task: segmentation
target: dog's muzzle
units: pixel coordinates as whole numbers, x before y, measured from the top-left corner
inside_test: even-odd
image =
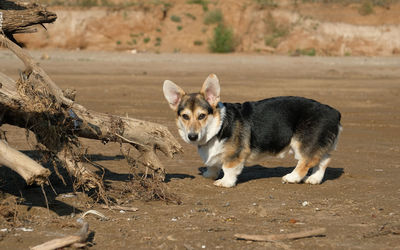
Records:
[[[198,134],[196,133],[189,133],[188,135],[188,139],[191,141],[196,141],[198,138]]]

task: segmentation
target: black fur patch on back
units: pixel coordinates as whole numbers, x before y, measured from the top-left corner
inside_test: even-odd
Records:
[[[220,131],[217,136],[221,140],[225,138],[230,138],[235,130],[235,125],[238,120],[243,128],[243,133],[251,133],[247,136],[243,136],[243,138],[250,138],[250,147],[252,151],[267,152],[274,154],[278,153],[290,144],[292,137],[295,137],[302,145],[301,151],[307,155],[312,155],[324,148],[331,147],[338,134],[338,128],[340,124],[341,115],[336,109],[313,100],[300,97],[287,96],[265,99],[257,102],[233,103],[224,103],[226,110],[226,114]]]

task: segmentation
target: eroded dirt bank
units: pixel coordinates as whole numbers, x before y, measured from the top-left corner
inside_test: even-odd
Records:
[[[47,26],[48,32],[39,27],[40,32],[36,34],[18,35],[17,39],[30,48],[86,49],[93,50],[125,50],[139,52],[177,53],[181,52],[200,53],[209,52],[208,42],[214,35],[214,29],[219,23],[223,23],[234,32],[234,48],[236,52],[279,54],[300,54],[340,56],[372,55],[381,56],[398,55],[400,51],[400,21],[399,17],[400,3],[395,2],[385,5],[370,5],[366,7],[360,3],[354,4],[308,3],[292,1],[259,1],[249,0],[245,1],[223,0],[214,2],[177,0],[173,1],[131,1],[103,0],[106,4],[89,7],[83,4],[71,6],[53,4],[48,8],[58,14],[58,20],[53,24]],[[190,4],[190,2],[209,3],[207,4]],[[45,2],[56,3],[50,0],[41,0]],[[362,12],[365,7],[369,12]]]

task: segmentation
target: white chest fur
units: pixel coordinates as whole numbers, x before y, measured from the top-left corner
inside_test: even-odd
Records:
[[[198,152],[203,161],[206,166],[221,166],[222,164],[222,159],[223,149],[225,141],[225,139],[220,141],[215,136],[214,138],[210,140],[207,144],[200,146],[198,146]]]

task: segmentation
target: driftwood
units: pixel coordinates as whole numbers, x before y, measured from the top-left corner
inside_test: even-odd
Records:
[[[134,207],[121,206],[117,205],[110,206],[102,205],[102,208],[114,210],[121,210],[125,211],[134,212],[138,211],[138,208]]]
[[[320,228],[312,230],[295,233],[279,234],[259,235],[238,234],[233,235],[238,239],[240,239],[252,241],[267,241],[272,242],[276,241],[289,240],[312,237],[321,236],[326,232],[326,228]]]
[[[44,243],[31,248],[29,249],[34,250],[52,250],[67,247],[78,243],[78,246],[81,247],[86,246],[86,244],[81,244],[86,241],[88,236],[88,232],[89,226],[87,222],[83,222],[82,228],[80,230],[76,235],[67,236],[62,238],[55,239]]]
[[[15,171],[26,181],[28,185],[34,184],[35,183],[39,185],[43,184],[47,182],[47,178],[50,174],[49,170],[44,168],[38,163],[27,156],[16,150],[12,148],[4,141],[0,139],[0,164],[9,167]]]
[[[30,26],[39,24],[43,25],[43,23],[51,23],[55,21],[57,17],[55,13],[46,10],[45,8],[38,4],[25,1],[16,1],[4,0],[0,2],[0,10],[2,13],[2,23],[1,27],[3,32],[7,35],[11,35],[17,33],[27,33],[36,32],[35,28]]]
[[[5,35],[0,34],[0,44],[11,50],[25,64],[25,70],[20,73],[20,79],[15,81],[0,72],[0,124],[9,124],[30,130],[35,134],[39,148],[43,149],[53,158],[53,162],[59,162],[67,169],[69,173],[78,179],[78,185],[88,189],[95,188],[99,190],[104,190],[101,178],[82,165],[83,156],[78,137],[100,140],[105,143],[110,142],[126,143],[132,145],[138,154],[135,163],[143,165],[151,170],[163,179],[165,170],[155,152],[160,151],[169,157],[182,152],[182,148],[166,127],[159,124],[136,119],[107,114],[89,110],[74,101],[74,95],[72,91],[59,88],[33,58],[24,50],[16,44]],[[11,12],[3,11],[2,8],[11,7],[13,11],[29,10],[28,6],[33,6],[35,12],[42,7],[36,5],[21,5],[19,1],[9,0],[0,2],[0,12],[3,12],[3,22],[2,26],[4,33],[23,32],[27,30],[29,25],[46,22],[54,19],[47,11],[40,9],[40,17],[30,14],[32,19],[16,15],[14,19],[10,20]],[[10,161],[4,164],[21,174],[28,184],[44,182],[48,175],[47,171],[43,172],[43,168],[38,163],[34,166],[33,161],[23,167],[14,161]],[[45,20],[41,19],[44,14]],[[26,170],[32,168],[30,172]]]

